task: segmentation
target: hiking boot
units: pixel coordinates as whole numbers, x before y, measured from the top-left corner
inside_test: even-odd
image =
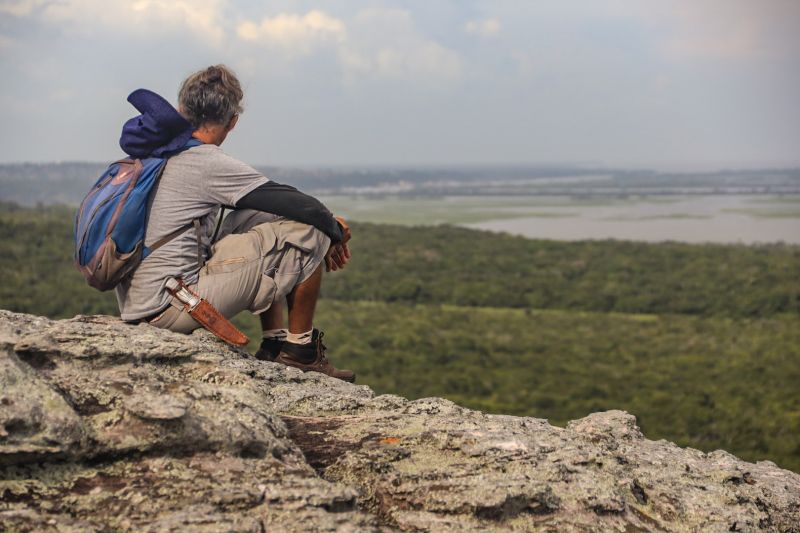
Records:
[[[274,362],[279,354],[283,346],[285,341],[274,339],[263,339],[261,344],[255,355],[256,359]]]
[[[305,372],[310,371],[319,372],[338,379],[349,382],[355,382],[355,375],[353,371],[344,369],[337,369],[330,363],[325,355],[326,348],[322,341],[324,333],[316,329],[313,329],[311,342],[307,344],[299,344],[284,342],[283,347],[274,361],[297,368]]]

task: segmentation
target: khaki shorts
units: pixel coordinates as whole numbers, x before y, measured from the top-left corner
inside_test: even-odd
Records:
[[[268,309],[276,299],[280,302],[297,285],[307,279],[321,264],[330,244],[330,239],[314,227],[274,215],[253,210],[236,210],[229,214],[222,223],[218,240],[211,246],[211,256],[200,272],[198,282],[190,288],[209,302],[225,316],[231,318],[243,310],[258,314]],[[186,334],[202,326],[183,310],[183,305],[174,298],[169,308],[150,322],[154,326]]]

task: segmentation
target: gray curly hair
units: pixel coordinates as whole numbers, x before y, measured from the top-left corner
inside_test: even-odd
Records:
[[[243,93],[240,83],[233,71],[224,65],[215,65],[194,73],[184,80],[178,94],[179,111],[192,125],[195,130],[207,123],[222,124],[228,124],[233,117],[243,111],[242,103]]]

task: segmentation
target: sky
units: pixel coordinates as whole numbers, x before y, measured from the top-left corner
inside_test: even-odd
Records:
[[[0,162],[105,161],[121,157],[118,140],[122,122],[138,113],[125,99],[137,87],[151,88],[175,104],[181,80],[209,64],[224,63],[235,70],[245,89],[245,111],[223,149],[252,165],[320,166],[392,165],[557,164],[689,170],[800,166],[800,1],[794,0],[264,0],[0,0]]]

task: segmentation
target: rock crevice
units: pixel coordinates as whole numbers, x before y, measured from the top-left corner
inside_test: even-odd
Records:
[[[765,461],[752,465],[722,451],[706,453],[644,438],[632,415],[619,411],[596,413],[557,429],[542,419],[483,414],[435,397],[411,401],[394,395],[376,395],[368,388],[254,359],[243,351],[227,348],[202,331],[188,337],[142,325],[130,327],[111,317],[80,317],[59,322],[0,310],[0,529],[15,531],[465,531],[800,531],[800,476]]]

